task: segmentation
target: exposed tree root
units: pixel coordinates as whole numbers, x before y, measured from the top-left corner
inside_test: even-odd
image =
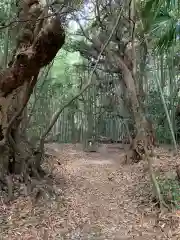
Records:
[[[8,169],[5,171],[9,173],[7,174],[2,178],[0,180],[1,189],[6,193],[8,202],[12,200],[13,200],[14,196],[16,195],[20,195],[22,190],[20,187],[15,187],[18,185],[24,185],[24,189],[25,195],[33,195],[35,198],[35,202],[40,195],[42,196],[53,195],[53,188],[46,182],[45,177],[45,172],[40,165],[37,169],[37,164],[36,160],[37,161],[39,165],[39,159],[37,160],[37,159],[34,155],[32,156],[27,157],[29,158],[23,160],[20,164],[24,164],[20,170],[22,171],[17,173],[15,172],[16,168],[14,168],[14,170],[11,174]],[[17,160],[16,158],[16,162],[17,164]],[[19,194],[17,193],[19,190]],[[22,157],[21,159],[18,160],[22,160]]]
[[[18,136],[18,143],[15,142],[11,135],[7,138],[11,140],[6,145],[0,146],[1,150],[0,159],[1,176],[0,177],[1,187],[3,190],[7,190],[7,197],[8,201],[12,200],[13,196],[14,182],[13,180],[15,176],[18,177],[19,181],[24,182],[27,186],[31,181],[32,183],[31,178],[38,179],[36,180],[41,181],[45,175],[45,173],[42,168],[41,165],[43,158],[43,152],[39,152],[28,142],[22,137]]]
[[[31,196],[34,203],[38,201],[40,197],[47,198],[55,198],[57,194],[56,193],[51,183],[49,183],[49,179],[38,179],[34,177],[27,176],[26,179],[26,184],[23,179],[22,181],[21,175],[8,175],[10,176],[6,176],[6,182],[1,182],[1,188],[7,203],[11,201],[15,198],[21,195],[30,196]]]
[[[128,150],[126,154],[126,158],[128,163],[136,163],[144,159],[144,156],[147,149],[149,155],[152,157],[154,156],[154,152],[155,142],[154,135],[151,129],[149,132],[149,129],[146,129],[142,132],[137,132],[136,136],[132,136],[134,137],[130,139],[130,145]]]

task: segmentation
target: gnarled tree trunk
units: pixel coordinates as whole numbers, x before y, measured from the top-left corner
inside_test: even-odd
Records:
[[[133,160],[137,161],[142,159],[144,154],[145,154],[145,148],[146,150],[150,147],[152,148],[154,145],[154,141],[155,135],[153,129],[152,123],[145,117],[145,114],[139,103],[139,102],[136,91],[134,80],[130,70],[128,68],[123,60],[117,57],[117,61],[122,72],[124,76],[124,81],[126,85],[129,94],[129,98],[131,103],[132,110],[134,117],[136,132],[133,139],[132,140],[131,148],[132,152],[132,156]]]
[[[17,44],[13,54],[13,56],[8,68],[0,73],[0,180],[3,181],[8,174],[21,174],[24,180],[28,176],[34,175],[38,176],[40,172],[41,156],[42,156],[41,152],[35,151],[23,137],[20,131],[19,125],[21,123],[23,111],[30,97],[37,80],[40,69],[48,64],[53,60],[57,53],[64,43],[65,39],[65,35],[60,20],[60,16],[49,11],[47,6],[44,6],[41,0],[23,0],[18,2],[20,2],[19,9],[20,33],[17,40]]]
[[[152,123],[147,120],[144,113],[142,108],[141,108],[138,100],[134,81],[133,76],[131,72],[128,68],[126,64],[120,57],[116,55],[116,63],[120,65],[119,66],[123,74],[125,85],[126,83],[127,91],[128,91],[135,122],[136,133],[132,141],[130,148],[131,153],[130,154],[127,158],[132,158],[132,160],[137,161],[142,159],[146,160],[148,164],[148,168],[150,176],[153,186],[153,193],[155,196],[155,198],[159,201],[161,208],[164,204],[167,208],[168,207],[164,201],[162,194],[161,194],[159,186],[154,174],[152,167],[152,163],[151,154],[152,153],[155,142],[155,134],[153,130]],[[150,152],[148,151],[151,150]]]

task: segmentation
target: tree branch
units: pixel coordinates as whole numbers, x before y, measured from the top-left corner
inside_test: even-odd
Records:
[[[29,124],[34,111],[36,104],[39,99],[39,97],[35,97],[35,99],[32,106],[31,110],[29,114],[27,122],[27,127]],[[43,81],[40,87],[39,92],[43,91],[42,90],[48,75],[50,70],[53,65],[53,61],[48,67],[47,71],[43,79]]]
[[[42,149],[44,145],[44,141],[49,133],[56,122],[59,116],[63,111],[66,107],[67,107],[76,99],[81,95],[83,94],[86,89],[88,89],[91,84],[92,84],[93,76],[95,72],[99,62],[102,54],[108,45],[111,40],[116,29],[119,23],[123,9],[124,8],[121,8],[118,15],[116,22],[111,32],[111,33],[106,42],[102,48],[97,59],[93,69],[90,75],[89,80],[82,90],[77,94],[68,102],[61,108],[56,111],[53,116],[48,127],[42,136],[40,140],[40,149]]]

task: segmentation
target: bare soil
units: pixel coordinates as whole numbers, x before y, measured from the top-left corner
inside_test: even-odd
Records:
[[[38,239],[47,240],[106,240],[163,240],[167,239],[176,240],[180,239],[180,212],[177,210],[172,212],[160,213],[158,209],[151,201],[151,187],[148,174],[145,170],[143,162],[131,165],[124,165],[124,151],[117,145],[102,145],[97,153],[87,153],[83,152],[80,145],[56,144],[47,144],[47,152],[52,155],[45,167],[51,168],[52,186],[56,192],[56,197],[52,196],[40,198],[36,203],[31,196],[25,197],[21,196],[9,204],[5,204],[3,198],[1,199],[0,210],[0,221],[1,225],[0,232],[0,239],[34,240]],[[154,167],[156,171],[167,175],[175,170],[174,167],[176,162],[180,161],[180,155],[176,156],[165,147],[156,149],[156,153],[159,157],[154,159]]]

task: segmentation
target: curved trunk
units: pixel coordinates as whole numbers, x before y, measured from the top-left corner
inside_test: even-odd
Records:
[[[137,96],[134,80],[130,70],[128,68],[126,64],[119,56],[115,55],[116,64],[118,64],[122,72],[124,77],[124,81],[128,91],[134,117],[136,130],[136,133],[134,137],[131,142],[129,151],[126,156],[126,161],[132,160],[136,162],[142,159],[147,161],[148,165],[148,169],[153,186],[153,193],[160,204],[160,207],[164,206],[163,205],[167,207],[166,203],[165,203],[162,194],[161,196],[160,188],[154,174],[152,167],[152,160],[151,158],[152,156],[155,139],[155,134],[151,122],[147,120],[143,111],[140,106]],[[111,56],[112,58],[112,55],[108,55]],[[151,150],[150,152],[148,151]]]
[[[9,67],[0,73],[0,180],[4,181],[6,175],[10,173],[20,174],[24,177],[28,175],[39,175],[41,159],[42,154],[37,152],[24,138],[21,133],[19,126],[21,122],[23,112],[31,95],[37,80],[40,69],[48,64],[53,60],[57,53],[64,43],[65,39],[64,31],[61,25],[60,18],[58,15],[54,15],[48,11],[47,7],[44,7],[40,0],[23,0],[21,3],[19,15],[19,19],[21,23],[21,29],[20,34],[18,37],[16,49],[14,51],[12,59],[9,64]]]
[[[117,61],[121,70],[123,73],[124,77],[124,81],[126,85],[130,100],[135,123],[136,133],[132,141],[131,147],[133,151],[132,157],[133,155],[134,160],[138,160],[142,159],[145,152],[145,148],[148,149],[153,146],[154,146],[155,142],[155,133],[153,129],[152,122],[151,122],[146,118],[142,108],[140,106],[137,95],[134,80],[132,76],[131,72],[121,58],[117,57]]]

